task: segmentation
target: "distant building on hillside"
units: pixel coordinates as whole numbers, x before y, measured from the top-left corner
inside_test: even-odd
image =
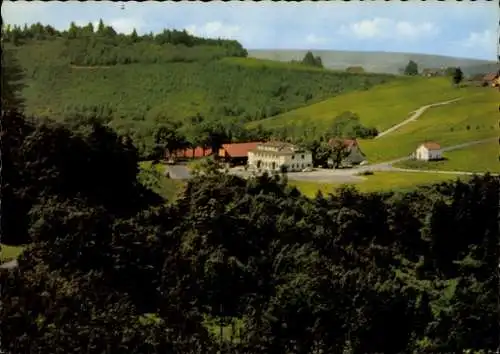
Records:
[[[219,151],[218,157],[227,163],[234,165],[245,165],[248,161],[248,151],[258,148],[256,146],[262,142],[248,142],[246,143],[241,143],[223,144]]]
[[[442,151],[441,147],[438,143],[434,142],[428,142],[421,144],[416,150],[416,151],[413,156],[415,159],[425,161],[435,160],[439,160],[442,159]]]
[[[499,76],[500,76],[498,72],[494,73],[490,73],[484,76],[483,78],[483,82],[484,86],[487,86],[496,87],[500,85],[499,80],[500,80]]]
[[[261,169],[271,171],[279,171],[284,168],[288,171],[299,171],[312,166],[312,156],[311,152],[289,143],[274,141],[264,143],[260,143],[253,149],[248,152],[248,166],[252,168]]]
[[[445,73],[443,69],[430,68],[426,68],[422,70],[422,76],[428,77],[443,76]]]
[[[328,143],[329,145],[333,146],[339,142],[341,142],[347,150],[349,155],[344,159],[343,163],[354,165],[358,164],[367,159],[365,155],[361,150],[358,141],[355,139],[351,139],[331,138]],[[329,159],[328,164],[333,164],[333,160]]]

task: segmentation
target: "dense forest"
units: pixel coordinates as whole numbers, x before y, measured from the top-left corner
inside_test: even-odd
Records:
[[[170,124],[189,130],[192,121],[202,119],[207,123],[235,128],[229,133],[235,142],[246,139],[246,132],[241,133],[245,122],[262,119],[353,90],[364,90],[393,79],[391,75],[337,72],[302,64],[279,63],[246,58],[246,51],[238,42],[218,39],[205,39],[192,36],[184,31],[167,30],[155,35],[119,34],[101,22],[95,29],[91,24],[81,27],[72,24],[67,31],[58,31],[51,27],[39,24],[23,27],[2,27],[3,48],[11,53],[24,70],[26,107],[26,113],[62,121],[85,117],[97,118],[120,133],[131,135],[142,158],[150,158],[155,148],[154,136],[159,125]],[[195,139],[195,133],[190,132],[191,140]]]
[[[287,184],[286,174],[245,179],[220,173],[215,164],[206,164],[202,174],[190,180],[175,201],[166,201],[138,180],[139,153],[129,138],[121,136],[95,118],[86,121],[74,132],[68,126],[52,120],[26,116],[22,112],[22,99],[14,66],[2,66],[2,244],[28,244],[14,269],[0,271],[0,303],[0,351],[8,353],[293,353],[396,353],[491,352],[498,349],[498,227],[500,178],[489,175],[402,192],[362,194],[350,188],[309,199]]]
[[[206,168],[204,176],[191,179],[175,203],[167,203],[136,180],[138,153],[130,143],[96,122],[84,133],[73,132],[56,122],[25,119],[20,113],[3,112],[2,241],[10,244],[31,243],[19,259],[18,269],[1,272],[1,349],[9,353],[62,353],[77,352],[136,353],[282,353],[385,353],[460,352],[465,349],[492,351],[498,347],[498,214],[500,179],[494,176],[474,177],[468,182],[444,183],[406,193],[360,194],[352,189],[342,189],[334,194],[308,199],[286,183],[286,176],[266,176],[245,180]]]

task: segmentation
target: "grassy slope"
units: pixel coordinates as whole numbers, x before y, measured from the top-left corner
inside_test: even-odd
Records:
[[[459,93],[451,87],[449,80],[441,78],[430,79],[417,77],[413,78],[401,77],[394,81],[362,92],[351,92],[314,104],[273,117],[248,124],[251,126],[261,123],[264,127],[271,128],[287,126],[292,126],[305,121],[313,122],[317,125],[327,127],[337,115],[345,111],[352,111],[358,113],[363,124],[369,126],[374,126],[380,131],[387,129],[407,118],[411,112],[424,105],[452,99],[459,97]],[[471,91],[473,88],[466,89]]]
[[[26,69],[28,87],[24,91],[29,113],[46,114],[56,117],[71,108],[78,111],[81,106],[103,105],[112,107],[115,111],[113,115],[115,119],[129,120],[138,113],[145,116],[146,120],[155,120],[158,116],[181,119],[199,113],[206,117],[221,117],[233,115],[247,119],[257,119],[319,101],[338,94],[339,90],[355,90],[369,81],[375,84],[389,77],[384,75],[368,75],[354,76],[323,69],[308,68],[301,65],[242,58],[228,58],[207,63],[197,62],[189,63],[183,62],[156,64],[134,64],[92,68],[72,67],[64,51],[64,46],[61,40],[34,42],[17,48],[16,52],[21,65]],[[227,114],[226,107],[234,112]]]
[[[372,175],[364,176],[365,181],[354,183],[353,184],[360,192],[374,192],[394,190],[409,189],[414,188],[418,186],[457,179],[457,175],[452,175],[433,173],[403,172],[377,172]],[[306,181],[289,181],[290,185],[296,186],[303,194],[310,197],[314,197],[318,191],[324,193],[334,193],[337,188],[346,184],[330,183],[317,183]],[[460,177],[464,179],[469,177]]]
[[[419,144],[428,140],[438,141],[444,147],[497,136],[499,132],[497,122],[499,93],[491,88],[471,88],[462,91],[463,100],[448,105],[432,108],[427,111],[416,121],[412,122],[389,134],[377,140],[371,140],[361,141],[362,150],[366,153],[370,162],[380,162],[406,156],[414,151]]]
[[[140,169],[138,179],[143,183],[148,186],[154,191],[163,197],[167,200],[171,202],[175,200],[178,194],[182,189],[184,185],[182,181],[166,178],[163,174],[164,170],[164,166],[160,164],[155,165],[154,168],[150,161],[146,161],[139,164]]]
[[[451,86],[448,79],[440,78],[426,79],[428,78],[401,78],[393,82],[377,86],[367,91],[347,93],[324,101],[270,118],[247,124],[253,127],[260,123],[266,128],[274,128],[299,126],[305,123],[325,128],[331,123],[335,116],[344,111],[349,110],[358,113],[363,124],[377,127],[381,132],[408,118],[414,110],[424,105],[462,97],[462,100],[448,105],[431,108],[418,119],[379,139],[361,141],[361,147],[371,162],[379,162],[406,156],[413,151],[420,142],[427,140],[435,140],[446,146],[492,137],[498,135],[498,129],[494,118],[497,114],[498,92],[489,88],[475,87],[465,87],[458,89]]]
[[[1,245],[0,258],[0,263],[6,262],[15,259],[23,252],[24,248],[24,246],[12,246],[3,244]]]
[[[498,141],[494,140],[485,143],[471,146],[463,149],[443,153],[446,160],[440,161],[425,162],[421,161],[405,161],[394,165],[398,167],[416,169],[433,170],[456,171],[485,172],[496,173],[500,173],[500,160],[499,162],[500,151]]]

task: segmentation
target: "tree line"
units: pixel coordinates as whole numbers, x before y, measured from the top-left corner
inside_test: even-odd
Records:
[[[49,25],[38,23],[23,27],[16,25],[2,25],[2,41],[16,46],[29,44],[35,41],[44,41],[58,39],[63,39],[66,47],[66,54],[70,59],[71,64],[88,66],[142,63],[160,63],[180,61],[210,60],[228,56],[247,57],[247,52],[238,41],[232,40],[204,38],[193,36],[185,30],[171,30],[165,29],[161,32],[156,34],[150,33],[139,35],[135,29],[129,34],[118,34],[113,27],[106,25],[101,19],[96,27],[91,23],[84,26],[79,26],[72,22],[67,30],[59,31]]]
[[[21,112],[1,110],[3,126],[2,243],[29,245],[18,260],[18,269],[1,272],[1,349],[8,352],[53,353],[83,352],[144,353],[252,353],[273,352],[310,353],[386,353],[459,352],[466,349],[492,351],[498,347],[497,296],[499,178],[487,175],[464,181],[447,182],[407,192],[361,194],[349,187],[309,199],[287,184],[286,175],[265,175],[246,180],[219,172],[216,165],[207,165],[203,175],[189,181],[175,202],[169,203],[140,183],[137,177],[138,154],[131,143],[96,121],[85,131],[74,132],[53,121],[26,118]]]
[[[458,86],[464,79],[464,75],[460,67],[448,67],[444,69],[433,70],[433,74],[436,75],[446,76],[451,78],[454,85]],[[418,65],[414,60],[410,60],[406,66],[403,71],[404,75],[411,76],[415,76],[420,74],[419,70]]]

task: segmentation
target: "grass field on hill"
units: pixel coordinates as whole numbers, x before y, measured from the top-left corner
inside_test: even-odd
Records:
[[[113,119],[143,121],[173,119],[182,120],[198,113],[207,118],[220,119],[227,117],[236,117],[242,121],[260,119],[326,99],[342,92],[368,88],[391,79],[390,75],[368,74],[354,75],[295,64],[234,57],[208,61],[152,63],[135,63],[89,67],[71,65],[62,39],[35,41],[16,47],[10,47],[26,73],[26,87],[23,93],[26,98],[26,105],[29,113],[57,116],[70,112],[81,112],[84,108],[105,107],[110,109]],[[122,51],[129,50],[125,44]]]
[[[440,161],[415,161],[411,160],[398,163],[393,166],[397,167],[415,169],[433,170],[456,171],[481,172],[500,173],[500,163],[499,159],[500,151],[499,145],[497,140],[492,140],[488,142],[471,146],[463,149],[446,152],[442,155],[447,159]]]
[[[351,111],[358,114],[363,125],[376,127],[380,131],[385,130],[408,118],[411,113],[422,106],[453,99],[478,92],[481,88],[469,87],[458,89],[454,88],[448,78],[401,77],[392,82],[377,86],[369,90],[346,93],[330,99],[256,122],[249,123],[248,126],[255,126],[260,123],[265,128],[275,128],[300,126],[304,124],[313,124],[323,128],[328,127],[336,116],[345,111]]]
[[[6,262],[17,258],[22,252],[24,248],[23,246],[12,246],[3,244],[1,245],[0,258],[0,263]]]
[[[139,172],[139,181],[150,188],[170,202],[174,201],[179,192],[181,191],[184,185],[183,181],[166,178],[163,174],[164,170],[164,166],[160,164],[152,165],[151,161],[146,161],[139,164],[140,171]]]
[[[497,122],[499,93],[489,88],[473,88],[462,92],[464,98],[460,101],[450,104],[429,109],[418,119],[385,136],[375,140],[364,140],[360,142],[361,148],[371,163],[386,161],[406,156],[414,151],[420,143],[427,141],[435,141],[444,147],[451,146],[472,141],[498,136],[499,132]]]
[[[411,189],[421,185],[426,185],[445,181],[449,181],[457,179],[457,175],[432,173],[406,172],[375,172],[373,175],[363,176],[366,180],[355,183],[349,184],[355,186],[360,192],[378,192],[394,190]],[[345,184],[337,183],[318,183],[307,181],[289,181],[290,185],[295,186],[305,195],[309,197],[314,197],[319,190],[323,193],[335,193],[335,190]],[[459,178],[469,178],[467,175]]]

